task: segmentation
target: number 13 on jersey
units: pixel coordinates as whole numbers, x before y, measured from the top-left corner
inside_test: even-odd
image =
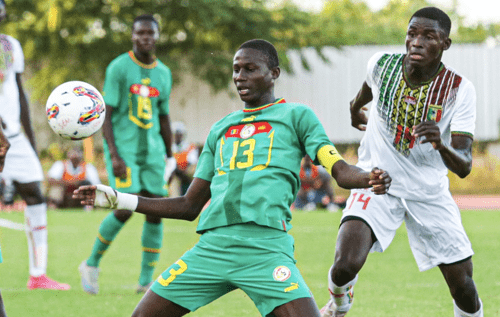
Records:
[[[271,132],[272,126],[267,122],[254,122],[256,123],[243,124],[230,127],[225,134],[220,140],[219,148],[220,164],[218,171],[219,175],[227,174],[224,170],[246,169],[249,168],[251,172],[266,169],[271,160],[275,130]],[[266,161],[259,162],[264,157]]]

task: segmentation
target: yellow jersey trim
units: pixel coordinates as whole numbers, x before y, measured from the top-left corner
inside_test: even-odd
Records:
[[[255,108],[253,108],[243,109],[243,112],[247,113],[259,111],[272,106],[276,104],[282,103],[286,103],[285,99],[284,98],[280,98],[273,103],[268,104]]]
[[[132,50],[128,52],[129,57],[133,60],[132,61],[141,67],[147,69],[151,69],[155,68],[158,64],[156,57],[154,62],[150,64],[146,64],[139,61],[135,56]]]

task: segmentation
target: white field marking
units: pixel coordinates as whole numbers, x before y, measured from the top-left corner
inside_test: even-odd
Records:
[[[8,228],[11,229],[15,230],[24,231],[25,229],[25,225],[21,223],[14,222],[6,219],[0,218],[0,227]]]

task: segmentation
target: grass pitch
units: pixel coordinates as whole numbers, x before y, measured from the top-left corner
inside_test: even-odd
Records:
[[[26,290],[28,275],[28,255],[25,232],[0,227],[0,241],[4,263],[0,264],[0,288],[9,317],[35,316],[40,317],[129,316],[142,296],[135,293],[140,268],[141,252],[140,239],[144,215],[135,214],[120,233],[101,262],[100,293],[96,296],[89,295],[82,291],[77,267],[90,253],[101,220],[107,215],[107,211],[84,212],[48,210],[49,254],[48,275],[59,281],[69,283],[73,288],[69,291]],[[424,316],[452,316],[452,300],[440,271],[436,268],[422,273],[418,271],[409,247],[404,226],[399,229],[391,247],[383,254],[374,253],[370,255],[362,271],[355,289],[355,302],[348,317],[377,316],[419,317]],[[290,233],[295,237],[297,264],[320,306],[328,300],[326,276],[334,256],[334,246],[341,214],[316,211],[307,213],[294,212],[293,227]],[[489,317],[500,316],[500,269],[500,234],[498,228],[500,221],[500,211],[464,211],[462,215],[464,225],[473,245],[476,254],[473,258],[475,272],[474,278],[484,305],[484,315]],[[196,223],[171,220],[164,220],[164,244],[159,264],[155,273],[155,277],[177,259],[199,239],[195,231]],[[189,315],[194,317],[239,316],[260,316],[250,299],[240,290],[231,293]],[[23,223],[23,213],[0,213],[0,218]]]

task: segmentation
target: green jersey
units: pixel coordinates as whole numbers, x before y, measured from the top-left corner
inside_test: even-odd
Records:
[[[145,160],[154,155],[165,155],[165,146],[160,134],[159,115],[169,115],[169,97],[171,90],[172,78],[170,69],[159,60],[147,65],[137,60],[132,51],[119,56],[110,63],[106,71],[103,95],[105,103],[113,108],[112,125],[116,145],[121,156],[127,157],[131,156],[135,157],[139,156]]]
[[[233,224],[250,222],[286,231],[290,229],[291,212],[290,207],[294,200],[300,185],[299,175],[301,159],[307,154],[318,164],[316,154],[321,147],[332,144],[317,117],[309,107],[295,103],[287,103],[282,99],[270,104],[253,109],[244,109],[230,114],[212,126],[199,160],[195,176],[211,182],[211,201],[207,209],[202,212],[197,229],[199,233],[214,228]]]

